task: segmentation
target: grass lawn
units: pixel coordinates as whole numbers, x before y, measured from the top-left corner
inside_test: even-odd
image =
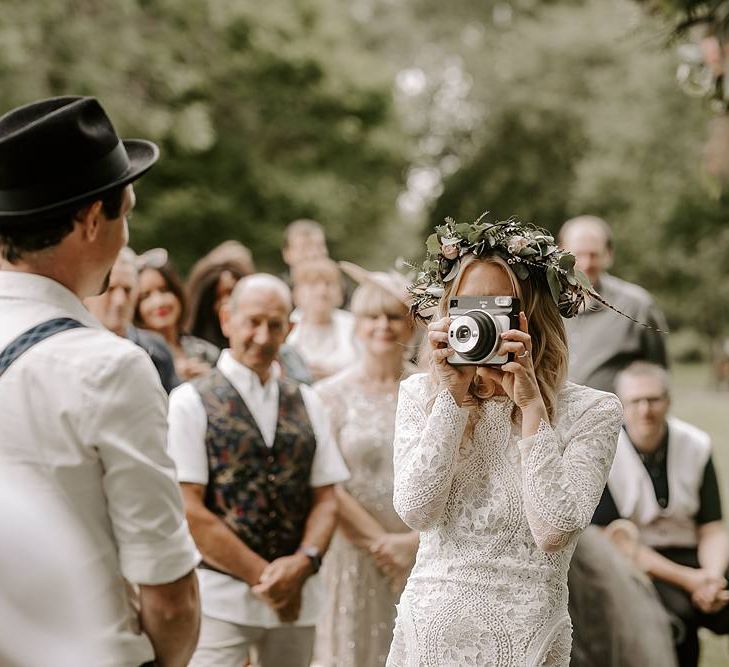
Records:
[[[673,376],[673,398],[672,413],[708,432],[712,438],[714,460],[721,489],[725,520],[729,519],[729,391],[716,391],[712,385],[708,366],[698,365],[675,365],[672,370]],[[717,637],[708,632],[702,635],[702,652],[701,667],[727,667],[729,663],[729,637]]]

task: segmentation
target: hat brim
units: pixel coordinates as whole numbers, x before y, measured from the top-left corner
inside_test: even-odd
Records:
[[[126,139],[122,141],[129,160],[129,168],[117,178],[102,186],[73,196],[73,197],[38,208],[28,210],[7,212],[0,211],[0,226],[8,227],[32,218],[40,220],[67,211],[71,211],[76,207],[100,199],[105,193],[132,183],[146,173],[155,163],[159,157],[159,148],[153,142],[141,139]]]
[[[358,265],[347,261],[339,261],[338,264],[343,272],[355,281],[361,285],[366,284],[372,285],[384,291],[399,301],[409,309],[411,305],[411,299],[406,289],[406,280],[400,276],[403,282],[403,290],[398,289],[392,276],[391,279],[382,278],[378,273],[369,271]]]

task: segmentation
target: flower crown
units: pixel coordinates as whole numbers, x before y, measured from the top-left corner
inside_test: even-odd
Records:
[[[437,226],[426,242],[427,256],[415,280],[409,288],[413,298],[412,310],[417,317],[428,319],[433,315],[447,284],[455,278],[460,268],[462,258],[469,253],[476,255],[491,254],[501,257],[509,264],[518,278],[525,281],[534,272],[544,273],[552,297],[562,316],[567,318],[574,317],[583,305],[587,295],[612,308],[593,289],[587,277],[580,271],[575,269],[575,256],[558,248],[552,235],[546,230],[531,224],[524,223],[515,218],[494,222],[486,221],[486,211],[473,223],[458,223],[447,217],[444,225]]]

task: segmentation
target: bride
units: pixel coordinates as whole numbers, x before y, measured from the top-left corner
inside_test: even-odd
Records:
[[[401,384],[395,434],[395,508],[406,524],[422,533],[416,562],[401,598],[387,666],[568,666],[571,646],[571,626],[568,610],[567,571],[578,536],[589,523],[607,480],[623,415],[616,396],[566,382],[567,346],[561,316],[574,315],[590,291],[569,254],[556,249],[549,232],[512,220],[491,224],[479,220],[472,225],[449,222],[428,240],[429,256],[412,290],[420,314],[438,311],[428,329],[430,372],[412,376]],[[512,359],[499,367],[450,365],[448,304],[454,296],[510,296],[520,299],[519,327],[501,332],[498,352]]]

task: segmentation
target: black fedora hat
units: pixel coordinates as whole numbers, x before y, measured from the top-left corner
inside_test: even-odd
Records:
[[[134,181],[149,169],[158,159],[159,151],[154,143],[144,140],[120,140],[110,120],[98,101],[92,97],[67,96],[46,99],[17,108],[0,117],[0,227],[24,225],[67,211],[100,197],[106,192]]]

